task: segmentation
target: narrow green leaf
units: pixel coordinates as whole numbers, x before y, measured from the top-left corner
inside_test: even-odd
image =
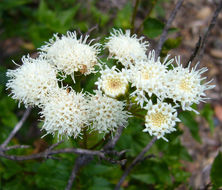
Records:
[[[201,115],[205,118],[209,125],[211,133],[213,133],[215,127],[214,124],[213,118],[214,112],[210,105],[211,104],[205,104],[205,105],[202,111],[201,110]]]
[[[146,174],[135,174],[131,175],[132,178],[147,184],[152,184],[156,183],[156,180],[154,176],[148,173]]]
[[[212,165],[211,171],[210,174],[211,180],[213,184],[214,189],[216,189],[220,187],[222,187],[222,153],[220,152],[219,152]]]

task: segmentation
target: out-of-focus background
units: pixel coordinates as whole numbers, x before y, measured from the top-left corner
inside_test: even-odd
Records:
[[[7,81],[5,74],[7,69],[12,69],[16,67],[12,60],[20,64],[22,55],[30,54],[34,57],[38,48],[51,38],[54,33],[64,33],[75,30],[80,34],[84,34],[91,28],[96,27],[90,34],[92,38],[103,41],[113,27],[125,29],[133,28],[131,22],[136,1],[118,0],[59,0],[0,0],[0,143],[4,141],[24,112],[25,107],[18,108],[17,103],[8,96],[9,91],[4,88]],[[207,92],[207,96],[211,98],[207,104],[199,104],[200,115],[196,116],[190,114],[179,126],[179,132],[170,138],[178,139],[168,143],[162,141],[157,144],[153,151],[160,150],[159,156],[165,161],[154,160],[142,162],[135,170],[133,174],[124,182],[123,187],[127,189],[190,189],[205,189],[210,188],[211,184],[209,175],[212,164],[218,152],[222,150],[222,39],[222,13],[220,13],[215,27],[211,32],[199,67],[207,66],[209,70],[205,75],[210,79],[215,79],[212,83],[216,85],[214,89]],[[15,162],[0,158],[0,189],[64,189],[73,165],[73,156],[64,155],[58,160],[40,160],[21,162]],[[214,11],[219,0],[186,0],[176,16],[161,55],[163,56],[169,53],[173,56],[180,55],[183,63],[188,61],[201,35],[206,31]],[[175,5],[176,1],[172,0],[141,0],[135,18],[135,32],[145,36],[151,42],[150,49],[155,48],[166,21]],[[95,162],[85,168],[77,179],[73,189],[112,189],[120,177],[123,167]],[[25,125],[13,140],[11,144],[31,144],[32,149],[11,152],[18,154],[38,153],[46,149],[52,143],[57,141],[50,136],[42,139],[42,133],[40,129],[41,123],[38,116],[38,109],[34,109]],[[118,144],[118,150],[126,148],[132,150],[127,156],[132,159],[142,149],[149,139],[148,135],[141,135],[134,129],[129,128]],[[198,60],[193,61],[193,66]],[[136,125],[133,121],[130,125]]]

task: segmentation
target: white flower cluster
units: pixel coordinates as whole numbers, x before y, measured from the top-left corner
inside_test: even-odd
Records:
[[[40,56],[38,59],[34,59],[28,56],[26,58],[25,55],[22,59],[23,65],[18,67],[16,70],[8,70],[7,75],[10,79],[8,80],[7,87],[11,89],[12,98],[24,103],[26,107],[30,105],[31,106],[36,105],[40,105],[46,101],[46,97],[48,97],[51,90],[58,87],[57,83],[56,72],[53,68],[47,61],[46,59]]]
[[[76,32],[67,32],[67,35],[62,35],[60,38],[56,33],[54,36],[46,45],[41,47],[40,49],[48,59],[51,64],[56,66],[57,71],[61,71],[66,75],[71,75],[74,81],[74,72],[78,71],[86,76],[94,71],[94,66],[99,64],[97,56],[100,52],[100,44],[97,43],[91,46],[89,45],[91,44],[93,40],[90,41],[89,44],[86,44],[87,40],[89,36],[87,35],[84,39],[82,36],[78,40]]]
[[[195,111],[192,107],[193,104],[197,104],[206,99],[204,91],[212,88],[215,86],[208,84],[212,81],[205,83],[202,82],[207,78],[201,78],[201,74],[208,70],[205,68],[198,70],[195,68],[190,69],[190,65],[188,68],[183,68],[180,62],[180,57],[176,58],[176,66],[173,65],[175,59],[169,59],[168,55],[162,62],[160,58],[161,57],[155,58],[155,51],[151,50],[146,57],[148,42],[142,42],[143,38],[138,39],[136,35],[130,36],[130,32],[126,31],[125,35],[121,30],[114,30],[105,46],[109,49],[110,57],[118,60],[117,61],[123,65],[122,72],[126,73],[124,82],[127,79],[132,88],[129,91],[131,98],[139,104],[141,108],[147,111],[145,118],[145,127],[144,132],[149,132],[149,134],[167,140],[164,135],[173,131],[175,131],[176,122],[179,122],[176,107],[180,107],[184,110]],[[99,80],[98,85],[108,96],[112,96],[111,90],[115,92],[115,87],[111,88],[106,81],[107,72],[101,72],[102,75]],[[110,70],[110,74],[113,72],[111,68]],[[119,86],[121,86],[121,82],[119,82]],[[118,86],[116,82],[114,86]],[[106,90],[108,87],[109,91]]]
[[[48,43],[40,48],[39,57],[33,59],[28,56],[22,58],[23,64],[15,70],[10,70],[6,73],[9,78],[6,88],[11,89],[12,98],[24,103],[27,106],[39,106],[42,110],[40,113],[44,123],[42,127],[46,132],[46,134],[50,134],[75,138],[81,135],[82,131],[87,129],[97,131],[104,134],[115,132],[119,126],[127,126],[129,117],[137,114],[130,104],[134,103],[138,104],[138,109],[147,111],[145,116],[144,114],[145,128],[143,131],[166,140],[165,134],[175,131],[176,122],[180,121],[177,115],[177,108],[181,107],[184,110],[194,111],[192,105],[197,104],[206,99],[205,90],[215,87],[209,84],[211,82],[204,83],[205,78],[200,77],[208,69],[204,68],[199,70],[195,68],[183,68],[179,57],[175,57],[176,65],[174,65],[174,59],[169,59],[168,55],[163,61],[159,58],[155,59],[155,51],[151,50],[147,56],[147,48],[149,44],[143,37],[138,38],[135,34],[131,36],[128,30],[125,33],[121,30],[114,30],[106,40],[104,47],[108,49],[109,53],[108,59],[113,59],[114,65],[110,68],[98,59],[102,45],[97,43],[91,46],[92,40],[87,43],[89,36],[77,38],[76,32],[67,32],[67,35],[60,36],[56,34]],[[96,89],[93,94],[83,92],[84,88],[74,92],[75,85],[80,86],[82,81],[75,81],[74,74],[83,75],[84,85],[89,81],[86,75],[97,72],[95,68],[97,64],[100,75],[98,79],[95,83]],[[64,79],[68,74],[73,78],[74,84],[69,84],[70,86],[63,87]],[[64,76],[59,80],[57,76]]]
[[[124,112],[125,104],[123,101],[119,101],[115,99],[108,97],[107,96],[102,94],[100,91],[96,91],[96,94],[91,96],[89,104],[90,116],[92,123],[92,128],[96,130],[101,133],[113,132],[120,126],[124,126],[128,123],[127,122],[129,116],[129,112],[125,111]]]

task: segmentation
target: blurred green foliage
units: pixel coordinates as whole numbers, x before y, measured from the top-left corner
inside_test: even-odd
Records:
[[[99,8],[99,1],[94,0],[90,1],[66,0],[55,1],[45,0],[2,0],[0,4],[0,13],[1,41],[18,38],[32,45],[26,46],[21,45],[20,50],[11,55],[4,55],[2,59],[5,62],[0,67],[0,142],[4,141],[21,116],[21,110],[25,108],[18,109],[17,103],[8,96],[8,91],[4,88],[7,80],[5,75],[7,67],[12,69],[13,65],[10,60],[13,59],[18,62],[23,54],[31,51],[34,52],[46,41],[51,38],[53,33],[66,33],[67,30],[76,30],[85,33],[90,28],[98,24],[97,36],[105,36],[114,27],[125,29],[132,28],[131,21],[134,6],[132,1],[128,1],[121,9],[113,8],[107,9]],[[186,149],[180,142],[180,137],[183,133],[178,127],[177,131],[167,136],[168,143],[163,140],[158,140],[149,152],[153,156],[143,161],[138,165],[134,169],[126,179],[128,186],[125,188],[129,190],[146,189],[174,189],[182,184],[187,186],[186,181],[190,175],[183,166],[181,160],[188,161],[193,161]],[[56,155],[60,160],[46,160],[42,159],[18,162],[13,161],[0,158],[0,188],[5,190],[46,189],[59,190],[65,188],[76,156],[71,154]],[[72,189],[101,190],[111,190],[121,177],[124,168],[102,161],[94,160],[89,164],[81,169]],[[116,150],[127,150],[125,157],[129,164],[133,159],[146,145],[151,139],[150,135],[142,132],[144,124],[142,120],[133,118],[129,122],[129,126],[125,128],[123,133],[117,144]],[[140,6],[141,14],[145,19],[142,26],[144,35],[151,40],[157,39],[163,31],[165,11],[161,6],[163,1],[151,1],[148,8],[147,1],[142,0]],[[33,136],[31,131],[37,128],[42,123],[36,122],[38,119],[38,110],[33,110],[31,116],[17,136],[10,144],[29,144],[32,148],[24,150],[14,150],[9,152],[13,154],[30,154],[35,151],[41,134]],[[194,139],[201,143],[201,139],[198,133],[198,124],[195,119],[195,114],[188,112],[181,112],[180,117],[181,121],[188,127]],[[218,169],[221,164],[221,154],[219,154],[212,167],[211,176],[213,184],[221,184],[221,175]],[[173,39],[168,39],[164,45],[162,55],[166,55],[170,50],[179,46],[182,39],[180,37]],[[81,85],[85,86],[85,91],[93,92],[94,84],[99,75],[89,75],[86,79],[81,81]],[[212,118],[213,112],[210,106],[206,105],[200,114],[207,120],[212,131],[214,127]],[[100,134],[90,133],[88,137],[88,141],[87,146],[91,147],[103,138]],[[81,139],[77,140],[70,139],[58,147],[81,146]],[[42,140],[48,145],[57,142],[53,137],[47,136]],[[146,9],[151,8],[149,15],[146,19]],[[113,61],[102,60],[107,62],[108,65],[112,65]],[[172,33],[179,29],[171,28]],[[92,37],[97,37],[93,32]],[[67,83],[71,80],[67,78]],[[102,37],[101,41],[105,41]],[[102,145],[96,148],[101,148]]]
[[[222,153],[220,152],[219,152],[214,161],[212,165],[211,171],[210,175],[213,187],[213,190],[220,189],[218,188],[222,187],[222,174],[221,170],[222,166]]]

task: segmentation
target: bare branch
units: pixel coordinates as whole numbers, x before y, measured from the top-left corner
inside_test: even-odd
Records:
[[[8,151],[14,149],[23,149],[30,148],[30,146],[28,145],[13,145],[15,146],[10,146],[3,149],[0,148],[0,151]]]
[[[105,146],[104,144],[103,150],[105,151],[111,149],[113,149],[114,148],[122,133],[124,126],[120,126],[117,130],[115,135]]]
[[[199,39],[197,43],[196,44],[194,51],[191,55],[189,59],[185,65],[183,66],[186,67],[188,66],[190,62],[192,62],[198,53],[198,52],[200,48],[202,39],[200,35],[199,38]]]
[[[133,33],[134,32],[135,24],[135,20],[138,8],[139,4],[139,1],[141,0],[136,0],[133,12],[131,20],[131,32]]]
[[[47,150],[51,151],[52,150],[54,149],[62,143],[65,141],[63,140],[60,141],[50,146]]]
[[[21,156],[11,155],[5,154],[5,153],[1,151],[0,154],[0,156],[11,160],[19,161],[35,159],[44,158],[50,158],[47,156],[56,155],[54,154],[69,153],[80,154],[85,155],[98,156],[104,159],[105,155],[103,152],[99,151],[95,151],[83,149],[77,148],[64,148],[66,149],[53,150],[49,151],[47,150],[43,152],[36,154]]]
[[[163,45],[166,40],[167,34],[170,28],[173,21],[174,20],[177,13],[179,9],[180,9],[182,5],[184,0],[178,0],[178,1],[173,11],[172,11],[170,16],[169,19],[168,19],[163,31],[160,37],[156,50],[156,55],[155,53],[156,58],[156,60],[159,56],[162,49],[162,47]]]
[[[97,30],[98,30],[99,25],[97,23],[96,25],[88,29],[87,33],[84,35],[89,35],[92,31]]]
[[[140,153],[133,161],[129,166],[124,172],[121,178],[115,188],[115,190],[119,190],[126,177],[127,177],[130,172],[135,165],[144,159],[144,156],[147,151],[149,151],[149,150],[153,144],[154,144],[157,139],[157,137],[154,137],[147,145]]]
[[[205,48],[206,43],[209,35],[211,31],[215,25],[217,20],[217,18],[222,8],[222,0],[221,0],[215,11],[213,15],[210,23],[207,30],[206,31],[203,37],[203,39],[201,45],[199,54],[198,59],[199,60],[201,60],[202,59]]]
[[[68,182],[67,186],[65,190],[71,190],[73,183],[80,168],[87,164],[88,163],[93,159],[93,157],[88,155],[81,155],[75,160],[75,164],[74,165],[69,179]]]
[[[8,137],[2,144],[1,147],[4,148],[6,147],[11,140],[16,134],[20,129],[28,117],[31,111],[31,108],[27,108],[27,109],[24,114],[20,121],[18,122]]]

